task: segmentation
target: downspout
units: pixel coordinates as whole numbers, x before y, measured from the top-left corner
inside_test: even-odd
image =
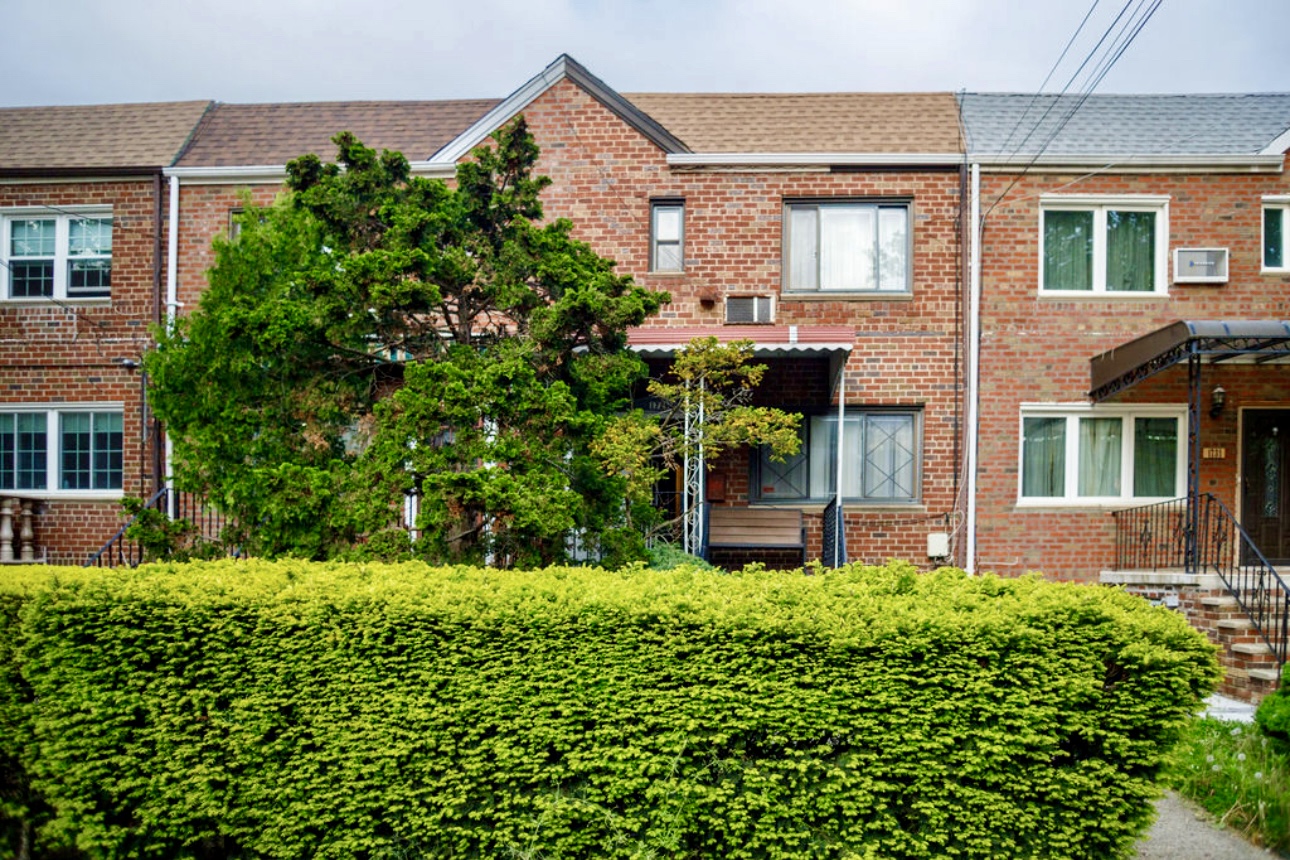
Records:
[[[979,421],[980,354],[981,348],[981,254],[982,226],[980,222],[980,164],[971,164],[971,178],[969,276],[970,284],[968,346],[968,371],[966,407],[966,479],[967,509],[965,526],[966,542],[964,569],[970,574],[976,573],[977,485]]]
[[[177,311],[179,307],[177,273],[179,218],[180,211],[179,202],[180,182],[179,177],[171,175],[169,179],[169,209],[167,267],[167,289],[165,319],[165,329],[168,335],[173,332]],[[173,514],[175,507],[173,479],[173,443],[167,432],[164,444],[164,485],[167,491],[168,505]]]
[[[845,374],[846,364],[849,357],[849,353],[843,357],[838,380],[838,422],[836,459],[837,465],[836,490],[836,500],[837,522],[835,526],[833,559],[835,564],[841,563],[841,546],[843,542],[843,530],[845,526],[845,520],[843,512],[843,482],[845,473],[844,462],[845,453],[844,438],[845,414]]]
[[[165,187],[162,171],[158,170],[153,176],[153,191],[154,203],[153,222],[154,238],[152,254],[153,268],[153,291],[152,304],[155,323],[159,325],[162,317],[161,303],[163,271],[162,264],[162,239],[164,211],[163,196]],[[161,422],[149,417],[146,370],[141,370],[141,421],[144,428],[145,448],[150,437],[149,466],[153,483],[148,492],[150,496],[154,494],[162,487],[164,467],[161,445]]]

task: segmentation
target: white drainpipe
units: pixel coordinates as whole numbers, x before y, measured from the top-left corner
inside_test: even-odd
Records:
[[[981,330],[981,297],[982,293],[981,274],[980,165],[972,164],[971,172],[970,225],[971,223],[969,273],[970,283],[968,347],[968,370],[966,416],[967,441],[966,446],[966,545],[964,567],[968,573],[976,573],[977,487],[978,460]]]
[[[180,178],[172,175],[169,179],[169,209],[167,265],[166,328],[169,334],[173,329],[179,305],[178,296],[177,264],[178,252]],[[168,491],[168,509],[174,510],[172,457],[173,459],[173,443],[167,432],[164,445],[164,471],[165,485]]]

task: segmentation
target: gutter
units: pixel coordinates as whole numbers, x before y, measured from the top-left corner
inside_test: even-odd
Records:
[[[962,153],[793,153],[738,153],[717,152],[713,153],[672,153],[665,156],[670,167],[735,166],[752,166],[857,167],[886,166],[893,167],[959,167],[963,159]]]
[[[62,167],[0,168],[0,180],[17,179],[31,180],[35,179],[66,180],[93,178],[109,179],[116,178],[132,178],[156,175],[162,169],[156,166],[100,166],[98,167]]]
[[[164,170],[165,175],[174,179],[180,179],[190,185],[249,185],[282,184],[287,178],[286,164],[278,165],[256,165],[171,167]],[[457,166],[455,162],[435,161],[408,162],[413,176],[448,179],[454,178]]]

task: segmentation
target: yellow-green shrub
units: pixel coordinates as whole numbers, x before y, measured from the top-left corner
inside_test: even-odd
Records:
[[[55,571],[9,588],[10,622],[0,645],[0,730],[10,753],[50,812],[37,822],[45,846],[74,845],[92,857],[382,858],[386,857],[699,858],[1110,858],[1122,855],[1147,824],[1162,756],[1218,676],[1212,649],[1182,618],[1119,592],[1026,579],[970,578],[952,569],[924,575],[898,564],[812,576],[672,570],[502,572],[403,565],[223,562],[88,573]]]

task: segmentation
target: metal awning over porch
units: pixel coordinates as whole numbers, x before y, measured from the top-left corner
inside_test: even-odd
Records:
[[[1290,322],[1267,320],[1203,321],[1177,321],[1091,358],[1091,381],[1090,398],[1095,402],[1101,402],[1170,367],[1196,359],[1208,364],[1231,363],[1290,363]]]
[[[753,342],[753,356],[759,359],[790,358],[829,358],[830,387],[836,389],[848,353],[855,347],[855,328],[841,325],[822,325],[740,326],[714,325],[632,329],[628,335],[628,348],[645,358],[663,359],[670,358],[694,339],[715,337],[720,344],[744,340]]]

